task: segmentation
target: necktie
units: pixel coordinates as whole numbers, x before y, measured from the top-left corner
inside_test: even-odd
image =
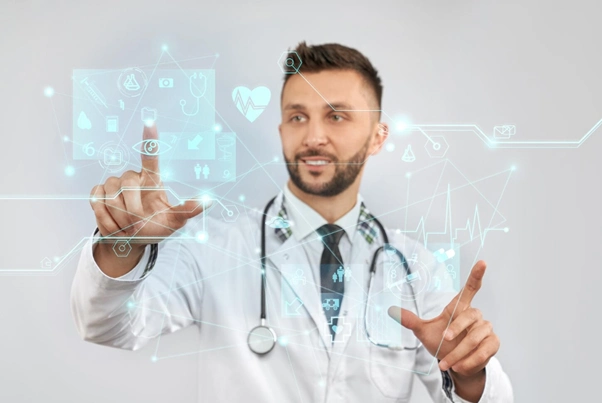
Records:
[[[338,329],[337,325],[339,312],[341,306],[344,293],[344,287],[345,281],[344,277],[345,271],[340,251],[338,245],[340,240],[344,233],[341,227],[333,224],[325,224],[316,231],[321,235],[324,248],[320,263],[321,290],[322,304],[329,326],[333,343]]]

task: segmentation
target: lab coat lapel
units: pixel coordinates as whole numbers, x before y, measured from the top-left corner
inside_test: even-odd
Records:
[[[331,344],[329,331],[321,302],[321,297],[319,291],[319,280],[316,280],[305,252],[303,246],[296,240],[294,236],[290,236],[286,241],[282,243],[275,251],[269,254],[269,258],[274,266],[278,269],[301,303],[302,303],[297,312],[304,309],[313,321],[316,328],[324,345],[325,350],[328,351]],[[296,272],[299,268],[303,270],[305,281],[300,281]],[[282,304],[291,303],[294,301],[283,301]],[[275,236],[272,232],[271,236]]]

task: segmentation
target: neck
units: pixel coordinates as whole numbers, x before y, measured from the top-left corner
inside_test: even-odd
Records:
[[[306,193],[300,189],[289,179],[287,184],[289,189],[295,196],[308,205],[322,216],[328,223],[332,224],[342,217],[352,209],[357,201],[359,186],[359,175],[355,182],[346,190],[335,196],[328,197],[318,196]]]

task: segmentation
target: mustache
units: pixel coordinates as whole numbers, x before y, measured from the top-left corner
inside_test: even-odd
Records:
[[[332,162],[338,162],[338,159],[333,155],[324,151],[315,149],[310,149],[296,154],[295,157],[295,161],[298,161],[304,158],[309,157],[324,157]]]

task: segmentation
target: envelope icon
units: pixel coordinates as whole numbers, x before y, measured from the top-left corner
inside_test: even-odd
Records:
[[[494,138],[501,139],[508,139],[516,133],[516,129],[515,125],[503,125],[499,126],[494,126]]]

